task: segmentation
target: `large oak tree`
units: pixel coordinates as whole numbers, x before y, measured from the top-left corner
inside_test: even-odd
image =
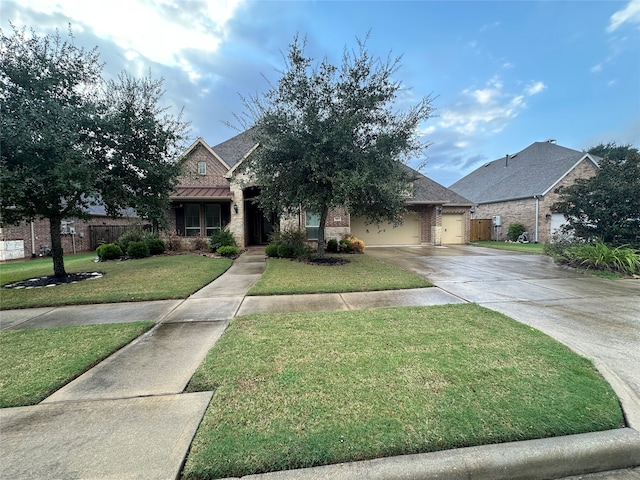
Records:
[[[182,147],[187,125],[181,120],[181,114],[173,115],[160,105],[163,93],[161,80],[148,78],[136,79],[124,73],[117,79],[108,81],[102,78],[102,65],[96,48],[89,51],[74,45],[73,36],[63,39],[60,34],[39,36],[35,32],[13,27],[9,35],[0,30],[0,179],[2,186],[0,197],[0,219],[4,225],[39,218],[49,219],[54,275],[66,276],[60,235],[62,220],[69,217],[86,218],[89,205],[102,205],[114,216],[127,209],[132,209],[141,217],[156,223],[163,220],[163,209],[168,203],[168,196],[177,179],[179,168],[174,159]]]
[[[411,156],[420,154],[424,147],[417,136],[420,123],[430,117],[433,111],[430,97],[422,98],[418,103],[403,110],[398,105],[403,87],[394,77],[400,65],[400,57],[384,60],[371,57],[364,42],[358,40],[358,49],[354,51],[345,50],[341,65],[336,67],[325,59],[318,64],[305,54],[306,42],[296,37],[288,50],[284,69],[279,80],[266,94],[249,98],[245,103],[254,126],[255,138],[260,147],[247,159],[245,167],[262,190],[258,198],[263,209],[281,214],[294,214],[302,210],[319,215],[318,255],[324,255],[324,234],[328,210],[333,207],[345,207],[352,216],[365,216],[373,223],[388,221],[398,224],[405,209],[404,201],[411,188],[412,176],[404,164]]]

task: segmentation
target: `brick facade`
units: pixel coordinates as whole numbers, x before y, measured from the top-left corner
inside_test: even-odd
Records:
[[[65,219],[64,222],[74,222],[68,224],[67,231],[71,232],[70,227],[74,228],[75,234],[68,233],[61,235],[63,252],[69,254],[76,252],[86,252],[91,250],[90,239],[90,225],[139,225],[141,221],[137,218],[124,217],[114,218],[103,216],[93,216],[87,220],[72,218]],[[33,222],[33,230],[31,222],[22,222],[17,225],[11,225],[0,228],[0,241],[22,240],[24,244],[24,253],[23,258],[31,258],[32,254],[39,255],[42,247],[51,247],[50,224],[49,219],[38,219]]]
[[[500,216],[502,224],[500,228],[493,227],[493,240],[506,241],[509,224],[522,223],[529,234],[530,241],[535,241],[536,225],[538,234],[537,243],[548,243],[551,238],[551,223],[552,205],[557,202],[559,196],[554,192],[559,187],[572,185],[578,178],[589,178],[596,174],[596,168],[588,159],[583,160],[545,194],[537,199],[533,197],[493,203],[480,204],[476,207],[474,218],[482,219]],[[538,215],[536,218],[536,202]]]

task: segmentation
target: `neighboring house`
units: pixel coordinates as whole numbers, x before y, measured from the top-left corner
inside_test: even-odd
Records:
[[[89,219],[65,218],[61,224],[63,250],[65,254],[94,250],[99,244],[113,241],[128,227],[135,225],[140,225],[140,219],[132,213],[128,213],[116,218],[108,217],[103,206],[92,206],[88,208]],[[8,225],[0,228],[0,261],[39,256],[51,248],[50,226],[49,219],[37,219],[31,222],[22,222],[17,225]]]
[[[588,178],[596,174],[599,157],[557,145],[553,139],[542,142],[535,142],[520,152],[506,156],[483,165],[449,187],[453,191],[471,200],[474,204],[474,219],[493,219],[493,240],[505,240],[508,228],[511,223],[522,223],[528,231],[530,241],[544,243],[551,241],[553,233],[557,231],[565,221],[564,215],[551,211],[552,205],[559,199],[555,191],[558,187],[571,185],[579,178]]]
[[[268,244],[270,234],[278,223],[306,228],[308,240],[317,240],[319,217],[308,212],[302,212],[296,217],[281,222],[273,215],[263,212],[254,201],[260,192],[260,186],[251,183],[248,177],[239,171],[239,166],[258,146],[252,139],[251,131],[246,131],[212,148],[200,137],[181,156],[184,172],[178,185],[170,196],[172,204],[169,214],[170,230],[185,237],[206,237],[226,226],[234,235],[240,246]],[[416,177],[412,194],[406,200],[408,212],[402,225],[368,225],[364,218],[353,218],[343,209],[335,209],[329,212],[326,226],[325,239],[340,238],[347,234],[352,234],[362,239],[366,245],[388,245],[465,243],[469,240],[470,201],[413,170]]]

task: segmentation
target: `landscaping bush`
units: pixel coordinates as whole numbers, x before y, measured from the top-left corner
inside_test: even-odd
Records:
[[[165,249],[172,252],[177,252],[182,250],[183,246],[182,237],[177,235],[167,235],[164,241],[165,245]]]
[[[354,236],[353,235],[350,239],[351,244],[351,248],[354,253],[364,253],[365,247],[364,241]]]
[[[511,223],[508,228],[508,232],[507,235],[509,240],[513,241],[517,241],[520,235],[522,235],[526,230],[525,226],[521,223]]]
[[[292,245],[288,243],[281,243],[276,246],[278,247],[277,248],[278,256],[282,258],[295,258],[295,250],[293,246],[294,245]]]
[[[216,253],[222,256],[227,257],[234,257],[238,255],[238,249],[236,246],[232,246],[226,245],[228,246],[222,246],[217,249]]]
[[[221,247],[228,246],[237,247],[236,241],[232,233],[225,228],[219,231],[214,233],[209,239],[209,247],[212,252],[216,252]]]
[[[130,241],[127,250],[127,255],[132,258],[144,258],[150,255],[149,247],[145,241]]]
[[[338,251],[338,241],[335,239],[331,239],[327,242],[326,251],[326,252],[331,253],[337,253]]]
[[[624,246],[612,247],[601,241],[599,241],[592,245],[589,244],[576,247],[570,252],[574,258],[574,262],[580,266],[588,269],[605,270],[609,270],[629,274],[633,274],[640,273],[640,251]]]
[[[349,238],[345,238],[340,240],[338,250],[343,253],[351,253],[352,251],[351,241]]]
[[[100,245],[96,250],[96,252],[101,261],[112,260],[118,259],[123,256],[123,251],[119,245],[115,243],[111,243]]]
[[[278,246],[278,256],[285,258],[301,258],[307,256],[310,251],[306,237],[306,232],[304,229],[296,228],[290,228],[292,229],[277,230],[273,232],[271,243]]]
[[[143,231],[138,229],[133,229],[135,230],[130,230],[126,232],[118,238],[117,243],[119,245],[123,252],[127,252],[131,242],[139,242],[144,241],[144,236]]]
[[[149,249],[150,255],[157,255],[165,253],[165,244],[163,240],[155,236],[156,237],[151,237],[144,239]]]
[[[269,257],[276,258],[279,256],[278,253],[278,245],[276,244],[270,244],[266,246],[265,250],[265,254]]]
[[[207,251],[209,247],[207,239],[200,237],[191,237],[190,240],[191,250],[194,251]]]

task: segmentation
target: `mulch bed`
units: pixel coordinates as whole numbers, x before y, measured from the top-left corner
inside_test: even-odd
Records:
[[[328,257],[311,257],[305,262],[307,263],[316,265],[333,266],[338,266],[348,264],[350,261],[342,258]]]
[[[103,276],[103,274],[98,272],[85,272],[81,273],[71,273],[64,277],[46,276],[31,279],[12,283],[4,285],[2,288],[15,289],[25,289],[56,286],[62,284],[74,283],[85,280],[99,278]]]

